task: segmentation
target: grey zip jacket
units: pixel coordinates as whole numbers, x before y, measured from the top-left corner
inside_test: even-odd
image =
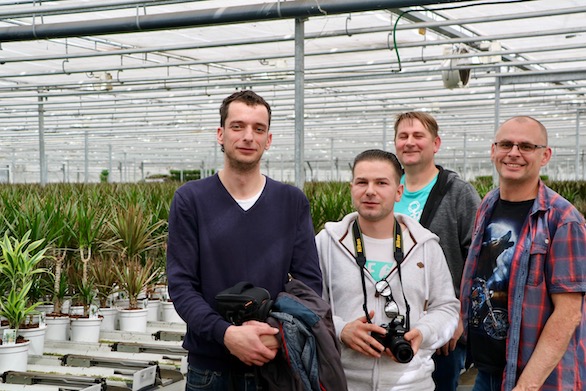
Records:
[[[405,259],[401,265],[402,283],[401,285],[396,268],[388,278],[395,299],[402,315],[406,312],[401,288],[410,306],[410,327],[420,329],[423,339],[420,348],[411,362],[405,364],[396,362],[386,354],[377,359],[363,355],[342,344],[342,362],[350,391],[392,390],[427,391],[434,389],[432,374],[434,367],[431,357],[435,350],[449,341],[457,325],[459,313],[459,302],[456,298],[449,269],[436,235],[421,226],[416,220],[401,214],[396,214],[404,235],[408,232],[414,243],[411,249],[405,248]],[[323,297],[331,306],[336,334],[338,338],[346,324],[364,316],[362,286],[360,269],[356,262],[352,226],[358,215],[355,211],[338,222],[326,223],[324,229],[316,236],[316,240],[324,282]],[[373,323],[381,324],[389,321],[384,312],[385,298],[375,296],[375,280],[365,271],[368,311],[374,310]],[[368,248],[364,249],[368,258]]]

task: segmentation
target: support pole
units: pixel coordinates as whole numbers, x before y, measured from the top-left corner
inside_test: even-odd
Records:
[[[295,21],[295,186],[303,190],[305,180],[303,168],[304,160],[304,19],[297,18]]]
[[[39,95],[38,100],[38,113],[39,147],[39,152],[40,174],[40,183],[42,187],[47,184],[46,159],[45,151],[44,134],[44,106],[43,102],[45,98]]]
[[[494,135],[497,131],[500,123],[500,90],[501,80],[499,76],[496,76],[495,81],[495,106],[494,108],[495,112],[494,117]],[[496,169],[493,164],[492,169],[493,185],[497,187],[499,182],[498,175]],[[498,72],[498,68],[496,71]]]
[[[112,145],[110,144],[108,144],[108,174],[107,181],[108,183],[112,182],[113,172],[112,152]]]
[[[576,130],[575,137],[576,141],[575,142],[576,147],[575,158],[575,170],[574,168],[575,176],[575,180],[579,180],[580,178],[580,131],[579,133],[580,127],[580,120],[581,112],[582,111],[578,110],[576,116]]]
[[[87,128],[84,132],[84,183],[89,183],[89,136]]]
[[[382,145],[382,149],[383,151],[387,151],[388,150],[387,145],[387,130],[388,124],[386,114],[386,106],[384,111],[385,111],[383,119],[383,132]]]

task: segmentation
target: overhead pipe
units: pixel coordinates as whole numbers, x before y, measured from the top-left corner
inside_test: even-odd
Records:
[[[152,52],[175,51],[229,46],[292,41],[294,37],[273,36],[275,37],[251,38],[221,42],[215,42],[179,44],[153,47],[143,47],[120,49],[113,51],[85,53],[52,54],[36,56],[3,57],[1,62],[18,62],[68,59],[98,57],[118,55],[140,54]],[[510,14],[457,19],[457,23],[467,25],[481,23],[504,21],[513,21],[524,19],[543,17],[550,17],[556,15],[565,15],[586,12],[586,6],[580,7]],[[424,22],[416,22],[396,26],[396,31],[447,26],[455,24],[455,20],[437,20]],[[348,35],[348,30],[335,30],[327,32],[306,33],[305,39],[326,38]],[[388,27],[374,27],[352,28],[352,35],[377,33],[388,31]],[[560,45],[555,48],[547,48],[547,50],[561,50],[572,49],[571,45]],[[533,32],[522,35],[512,35],[511,38],[519,38],[532,37]],[[531,53],[536,48],[525,49],[523,53]],[[485,40],[498,40],[491,36],[486,36]],[[502,50],[503,55],[514,53],[515,52]],[[475,52],[460,57],[477,55]],[[565,34],[562,29],[557,34]],[[406,47],[404,42],[400,47]],[[504,37],[497,39],[508,39]],[[447,56],[441,58],[452,58]],[[432,43],[428,41],[426,45]]]
[[[178,12],[153,15],[138,15],[131,17],[114,18],[107,20],[93,20],[87,21],[7,27],[0,29],[0,42],[9,42],[72,37],[89,36],[162,30],[235,23],[265,21],[281,19],[303,18],[375,10],[447,3],[461,2],[466,0],[318,0],[301,0],[284,2],[276,1],[272,3]]]
[[[117,10],[132,7],[142,7],[157,6],[180,3],[186,3],[194,0],[128,0],[121,2],[117,0],[96,2],[83,3],[61,6],[63,5],[42,5],[39,0],[30,1],[33,5],[27,8],[22,8],[22,2],[19,2],[19,7],[16,9],[9,9],[8,11],[0,10],[0,19],[13,18],[36,17],[41,17],[51,15],[57,15],[70,14],[82,12],[91,12]]]

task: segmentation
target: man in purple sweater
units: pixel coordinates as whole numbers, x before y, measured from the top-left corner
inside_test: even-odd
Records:
[[[239,91],[224,99],[220,109],[220,126],[217,131],[217,140],[224,154],[224,167],[214,176],[186,183],[176,191],[170,210],[167,258],[167,271],[169,292],[177,311],[188,325],[183,347],[188,351],[189,368],[186,390],[197,390],[204,386],[206,390],[261,390],[254,366],[261,366],[273,359],[277,351],[276,330],[263,322],[251,321],[239,326],[233,325],[223,319],[216,309],[215,295],[241,281],[248,281],[269,291],[273,299],[283,290],[289,273],[309,286],[321,296],[322,282],[308,201],[303,192],[295,187],[275,181],[261,174],[260,163],[264,151],[269,149],[272,139],[270,131],[271,109],[265,100],[252,91]]]

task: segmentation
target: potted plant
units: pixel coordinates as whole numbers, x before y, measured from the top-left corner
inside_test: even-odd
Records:
[[[30,241],[30,231],[27,231],[20,240],[14,237],[9,237],[7,231],[0,243],[1,254],[0,259],[0,303],[0,315],[8,320],[9,331],[4,330],[0,352],[0,372],[10,369],[17,370],[26,370],[28,359],[28,346],[30,342],[19,336],[19,329],[24,323],[28,316],[34,313],[35,309],[41,302],[30,302],[28,295],[33,285],[33,279],[35,275],[48,272],[43,268],[39,267],[39,263],[44,259],[46,248],[40,248],[44,240]],[[14,341],[10,341],[5,336],[12,335]]]
[[[119,313],[120,329],[124,331],[133,331],[146,332],[146,327],[148,310],[138,304],[138,298],[140,294],[144,292],[148,285],[158,277],[159,270],[149,258],[143,263],[136,259],[118,263],[115,268],[121,291],[125,292],[129,300],[129,307],[125,309],[118,309]]]
[[[99,307],[98,312],[103,318],[101,325],[101,330],[116,330],[116,318],[117,310],[112,306],[113,296],[118,291],[118,285],[117,274],[114,272],[115,266],[112,256],[102,253],[95,258],[90,268],[90,274],[93,279],[95,285]]]
[[[92,252],[96,252],[98,246],[100,233],[105,216],[104,214],[99,212],[96,208],[92,207],[87,199],[83,199],[76,204],[74,216],[74,229],[76,242],[79,253],[79,258],[73,258],[81,262],[81,279],[78,272],[78,263],[73,264],[74,276],[71,280],[74,281],[74,288],[76,292],[74,297],[77,303],[81,304],[82,310],[80,315],[70,315],[71,321],[71,333],[70,337],[71,341],[99,342],[100,327],[102,319],[98,313],[97,307],[94,302],[96,298],[96,291],[94,281],[89,275],[89,267],[92,256]]]
[[[28,299],[28,294],[32,285],[32,281],[19,283],[18,288],[15,284],[8,290],[7,294],[3,295],[0,304],[0,315],[4,317],[8,322],[9,329],[14,329],[18,334],[19,329],[29,315],[35,313],[35,308],[41,303],[39,302],[30,305]]]
[[[46,316],[45,319],[47,327],[46,332],[45,339],[55,341],[63,341],[68,339],[69,326],[70,320],[68,314],[68,309],[63,307],[67,303],[66,299],[70,292],[67,278],[63,271],[67,266],[70,253],[73,246],[73,230],[71,225],[73,216],[73,209],[72,204],[57,198],[53,200],[50,198],[42,202],[49,206],[45,209],[51,210],[53,214],[51,219],[51,224],[46,225],[43,232],[45,236],[49,250],[49,255],[47,259],[50,271],[49,278],[51,285],[48,302],[52,304],[52,307],[49,306],[45,307]]]
[[[146,288],[146,292],[148,315],[148,321],[156,321],[163,320],[163,307],[168,295],[164,294],[167,290],[165,275],[166,259],[166,241],[164,238],[160,245],[148,252],[148,257],[154,261],[154,266],[159,272],[158,274]],[[166,238],[166,233],[161,234]]]
[[[76,298],[83,308],[83,314],[73,315],[70,314],[70,337],[71,341],[84,342],[91,342],[95,343],[99,341],[102,318],[98,315],[98,308],[95,304],[96,292],[93,282],[89,280],[84,281],[78,281]]]
[[[27,294],[31,284],[30,282],[20,288],[13,288],[9,290],[8,294],[1,298],[0,305],[0,315],[6,318],[9,323],[8,329],[3,329],[3,333],[0,339],[0,373],[10,370],[21,371],[26,371],[28,363],[28,353],[30,342],[23,337],[18,335],[18,328],[20,324],[28,314],[34,311],[34,306],[30,307],[26,306],[27,300]]]
[[[124,207],[119,207],[109,224],[112,236],[110,247],[117,255],[118,262],[116,263],[115,268],[121,292],[125,293],[129,300],[128,308],[119,309],[120,330],[146,331],[148,309],[138,305],[138,298],[140,294],[145,293],[148,287],[159,278],[160,270],[148,256],[148,252],[159,247],[164,237],[160,232],[160,228],[164,225],[164,221],[156,220],[145,214],[140,206],[132,203]],[[130,316],[141,319],[126,323],[126,318]]]
[[[28,352],[30,356],[42,356],[44,352],[44,345],[47,328],[46,323],[46,310],[41,310],[42,304],[36,306],[34,311],[28,314],[23,322],[19,326],[18,334],[24,338],[29,340],[30,344]],[[44,302],[51,289],[50,284],[51,283],[47,273],[37,274],[32,276],[32,284],[27,296],[29,306]]]
[[[60,272],[56,274],[52,274],[53,282],[52,299],[53,297],[53,311],[46,314],[45,320],[47,327],[45,339],[53,341],[64,341],[68,340],[69,327],[70,321],[69,314],[62,312],[62,305],[65,301],[69,293],[69,286],[66,275]]]

